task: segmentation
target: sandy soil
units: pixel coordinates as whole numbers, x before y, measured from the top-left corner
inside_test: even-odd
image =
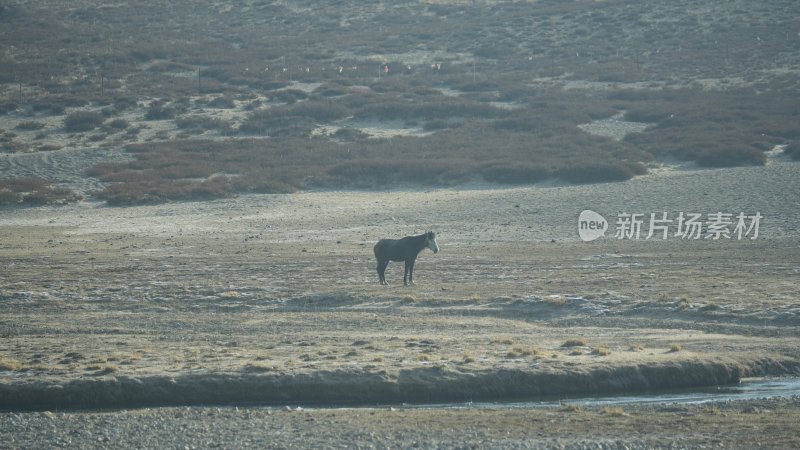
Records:
[[[3,209],[0,215],[0,406],[12,409],[250,402],[284,403],[355,402],[362,404],[517,398],[727,383],[749,375],[797,373],[800,363],[800,288],[800,209],[795,195],[800,177],[796,164],[776,157],[765,167],[697,171],[668,168],[627,182],[586,186],[541,186],[510,188],[477,185],[448,189],[381,192],[309,192],[286,195],[258,195],[218,201],[111,209],[95,203],[30,209]],[[718,437],[742,428],[763,433],[765,446],[782,447],[798,429],[781,422],[797,416],[797,401],[773,406],[781,414],[739,415],[750,406],[741,404],[735,415],[658,409],[618,415],[601,411],[468,411],[430,412],[320,413],[281,416],[275,426],[291,428],[295,420],[342,425],[366,445],[412,445],[408,434],[418,428],[424,446],[444,445],[495,441],[511,447],[582,445],[588,443],[694,446],[739,441]],[[619,213],[666,213],[673,219],[681,212],[762,214],[758,239],[720,239],[614,239],[614,223]],[[414,287],[402,287],[402,265],[394,263],[387,270],[388,287],[378,285],[371,248],[376,239],[422,232],[431,227],[438,232],[441,253],[423,252],[417,262]],[[75,412],[58,416],[60,421],[118,420],[130,413],[181,422],[180,409],[151,409],[107,415]],[[577,230],[579,212],[594,209],[611,223],[606,238],[581,243]],[[35,413],[5,413],[0,422],[22,439],[26,430],[49,417]],[[699,423],[705,427],[689,440],[657,440]],[[223,423],[236,423],[241,413],[226,410],[209,413]],[[564,442],[552,422],[574,430],[574,439]],[[533,436],[529,423],[548,423],[543,436]],[[294,445],[323,442],[302,433]],[[489,422],[507,434],[481,433]]]

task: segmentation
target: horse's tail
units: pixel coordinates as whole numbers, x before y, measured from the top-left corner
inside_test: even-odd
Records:
[[[383,240],[379,240],[374,246],[373,248],[373,252],[375,256],[376,259],[379,260],[381,259],[379,253],[383,247]]]

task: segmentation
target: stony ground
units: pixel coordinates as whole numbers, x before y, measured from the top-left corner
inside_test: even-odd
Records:
[[[0,416],[0,430],[5,435],[1,448],[363,448],[509,448],[584,449],[794,448],[799,445],[800,408],[797,400],[679,406],[575,409],[569,406],[543,409],[442,409],[378,408],[287,411],[283,408],[222,407],[164,408],[98,412],[74,412],[8,413]]]

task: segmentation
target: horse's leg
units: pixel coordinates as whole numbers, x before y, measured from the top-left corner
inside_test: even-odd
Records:
[[[406,260],[405,264],[404,285],[408,286],[413,284],[413,271],[415,259]]]
[[[379,280],[380,284],[383,285],[388,284],[385,280],[385,270],[387,267],[389,262],[388,260],[386,261],[378,261],[377,272],[378,272]]]

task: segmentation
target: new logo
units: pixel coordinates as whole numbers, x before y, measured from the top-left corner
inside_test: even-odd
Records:
[[[580,238],[585,242],[592,241],[603,236],[608,228],[608,223],[604,217],[597,213],[591,210],[585,210],[580,213],[578,223],[578,230]]]

